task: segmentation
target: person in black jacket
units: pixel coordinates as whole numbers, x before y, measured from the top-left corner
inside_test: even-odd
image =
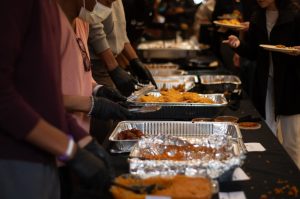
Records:
[[[228,15],[235,18],[241,22],[249,22],[251,16],[253,12],[255,6],[257,5],[256,0],[217,0],[215,6],[214,10],[212,14],[212,21],[220,20],[220,17],[225,17],[223,16]],[[213,26],[215,27],[213,32],[212,47],[213,50],[216,54],[222,61],[225,67],[229,70],[235,74],[238,74],[239,70],[238,69],[239,65],[235,59],[233,51],[221,42],[225,38],[232,34],[239,35],[239,31],[230,29],[225,29],[224,27],[220,28],[219,26]],[[247,40],[247,32],[245,36]]]
[[[254,14],[250,22],[249,30],[251,37],[247,43],[240,41],[237,37],[232,35],[224,42],[229,44],[239,55],[257,60],[257,66],[254,83],[255,81],[254,103],[259,111],[266,119],[267,123],[274,133],[278,133],[282,132],[283,140],[283,145],[300,169],[300,128],[298,124],[300,123],[300,93],[298,90],[300,83],[300,57],[278,52],[270,52],[263,49],[258,45],[265,44],[292,46],[300,46],[300,5],[292,0],[258,0],[259,8]]]

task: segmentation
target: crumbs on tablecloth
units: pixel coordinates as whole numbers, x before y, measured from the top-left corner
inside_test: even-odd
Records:
[[[277,196],[282,195],[280,196],[288,195],[290,197],[298,197],[299,193],[299,191],[297,187],[293,185],[288,184],[288,182],[287,180],[277,179],[276,183],[281,186],[277,187],[276,187],[272,190],[267,192],[267,194],[261,194],[260,199],[264,199],[273,198],[271,197],[275,195]]]

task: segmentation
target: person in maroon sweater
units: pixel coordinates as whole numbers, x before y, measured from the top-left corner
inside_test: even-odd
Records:
[[[0,152],[0,199],[7,199],[19,198],[28,199],[59,199],[59,181],[56,166],[56,157],[70,166],[87,185],[96,186],[99,191],[108,187],[111,179],[108,157],[102,148],[89,138],[87,133],[79,127],[73,118],[65,112],[61,90],[61,79],[60,75],[61,67],[60,46],[61,39],[60,22],[57,5],[54,0],[23,0],[1,2],[4,9],[0,12],[3,28],[0,34]]]

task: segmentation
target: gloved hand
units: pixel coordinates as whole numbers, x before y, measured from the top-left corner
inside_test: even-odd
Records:
[[[126,71],[119,67],[118,67],[111,71],[109,71],[109,75],[119,91],[124,95],[127,97],[131,95],[135,90],[135,85],[138,83],[136,79],[126,72]]]
[[[114,169],[112,165],[111,158],[110,156],[102,146],[94,139],[83,148],[90,152],[97,157],[103,161],[104,161],[105,165],[108,170],[110,175],[111,175],[111,178],[113,178],[115,177],[115,173]]]
[[[131,73],[138,78],[138,80],[142,83],[146,83],[147,85],[150,81],[157,89],[157,85],[151,73],[150,72],[143,64],[138,58],[132,60],[131,59],[129,68]]]
[[[126,101],[127,99],[126,97],[122,95],[119,91],[111,87],[105,86],[104,85],[100,87],[96,90],[95,95],[97,97],[103,97],[113,101],[116,102]]]
[[[112,179],[108,169],[106,167],[104,161],[103,161],[92,154],[86,150],[78,147],[75,155],[72,159],[67,162],[66,161],[66,165],[70,167],[78,176],[83,184],[90,189],[95,190],[99,190],[97,191],[102,192],[110,187],[110,184],[113,179]]]
[[[118,104],[105,98],[101,97],[93,97],[94,101],[94,105],[92,109],[90,114],[91,116],[99,119],[106,120],[111,119],[124,120],[131,117],[131,112],[130,112],[125,108]]]

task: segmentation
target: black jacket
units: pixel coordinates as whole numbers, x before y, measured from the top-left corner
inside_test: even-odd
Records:
[[[250,39],[247,43],[241,43],[240,47],[236,49],[236,52],[242,56],[243,56],[257,60],[257,65],[254,82],[254,103],[261,114],[265,117],[265,106],[269,68],[269,52],[259,47],[259,44],[271,44],[273,45],[282,44],[286,46],[293,46],[300,45],[300,12],[294,7],[291,6],[279,11],[279,17],[270,34],[270,39],[268,39],[266,24],[266,19],[265,10],[261,9],[254,14],[251,20],[249,29]],[[300,114],[300,56],[293,56],[277,52],[272,52],[273,65],[274,69],[275,115],[289,115]]]

